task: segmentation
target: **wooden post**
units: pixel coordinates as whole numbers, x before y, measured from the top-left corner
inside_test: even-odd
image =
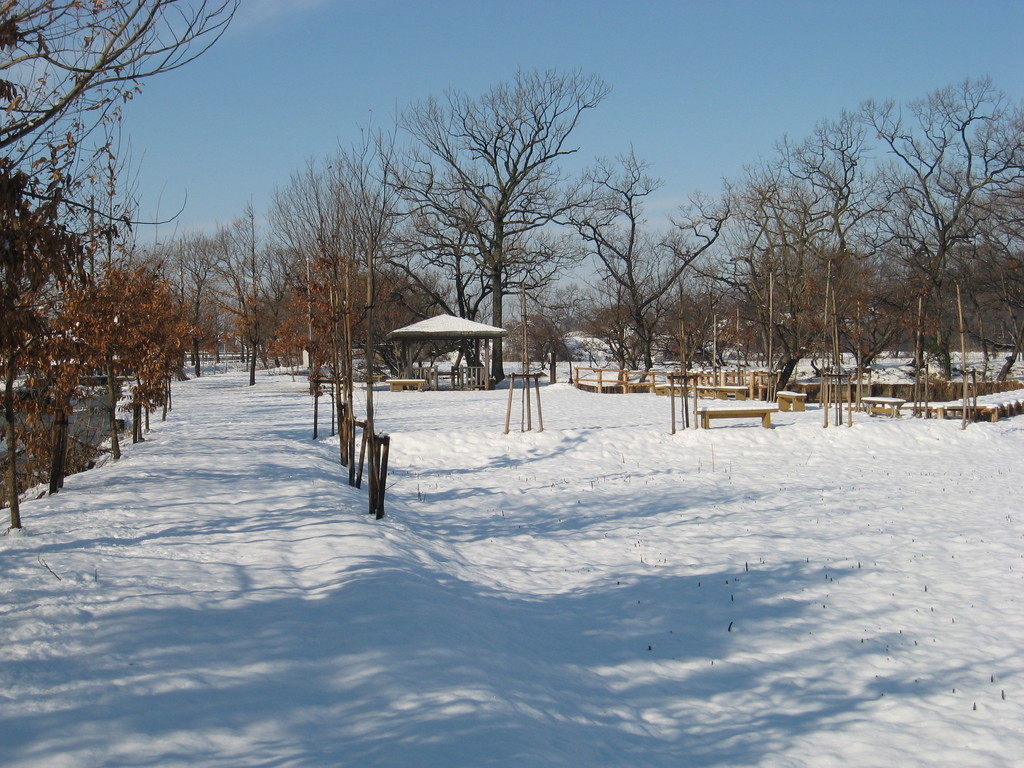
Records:
[[[956,286],[958,320],[961,352],[962,392],[962,411],[961,428],[966,429],[968,421],[967,413],[968,409],[968,385],[967,372],[966,343],[961,296],[961,291],[959,283]]]
[[[829,424],[829,408],[827,382],[827,378],[823,369],[819,377],[819,390],[818,397],[820,406],[823,411],[823,427],[827,428]]]
[[[313,430],[312,439],[315,440],[318,438],[318,420],[319,402],[320,394],[318,385],[314,383],[313,402]]]
[[[718,357],[717,348],[717,316],[712,313],[712,369],[714,376],[713,384],[717,385],[721,383],[719,380]]]
[[[511,373],[510,375],[508,399],[504,434],[508,434],[510,430],[510,421],[512,409],[512,402],[514,390],[514,380],[515,374]]]
[[[769,291],[768,302],[767,365],[769,378],[768,395],[768,400],[774,400],[776,395],[778,380],[774,373],[773,343],[774,327],[773,321],[774,305],[774,272],[769,272]]]
[[[688,385],[688,372],[689,368],[688,353],[686,345],[685,325],[682,313],[682,289],[680,288],[680,356],[681,411],[683,418],[683,429],[689,428]],[[696,402],[696,389],[694,392]]]
[[[684,428],[697,427],[697,400],[696,379],[684,369],[683,374],[683,381],[682,396],[683,398],[682,411],[684,418]],[[693,416],[691,421],[689,406],[690,398],[691,382],[693,385]]]
[[[521,431],[532,431],[532,410],[529,391],[532,379],[536,392],[538,419],[538,431],[543,433],[543,423],[539,383],[540,373],[524,375],[525,374],[509,373],[509,394],[507,403],[506,418],[504,434],[509,434],[510,428],[513,398],[517,381],[522,381],[524,390],[522,394],[523,402],[523,410],[521,414]]]
[[[853,409],[854,411],[853,402],[854,396],[852,383],[848,377],[845,392],[847,411],[847,427],[853,427]]]
[[[667,377],[668,383],[671,418],[671,430],[670,434],[676,434],[675,388],[674,375],[670,371]]]
[[[379,520],[385,516],[384,502],[386,491],[386,486],[390,447],[390,435],[382,435],[380,438],[380,454],[377,481],[378,488],[375,495],[376,507],[376,513],[375,518]]]
[[[927,394],[922,399],[921,390],[921,370],[923,363],[923,353],[922,332],[923,300],[920,294],[918,298],[917,317],[915,332],[914,380],[913,390],[914,394],[915,415],[919,415],[922,412],[920,406],[927,402]],[[927,370],[925,373],[925,382],[927,382]]]
[[[924,369],[923,385],[924,401],[925,404],[930,403],[930,362],[927,352],[922,352],[922,358]],[[927,404],[925,407],[925,415],[927,418],[928,412]]]
[[[530,381],[529,374],[524,371],[523,378],[523,400],[524,404],[523,413],[523,419],[525,422],[525,431],[532,431],[532,411],[530,399]]]
[[[362,432],[362,438],[360,444],[360,448],[357,471],[353,482],[350,484],[357,488],[361,488],[364,463],[367,451],[367,443],[369,439],[369,435],[365,427]]]
[[[339,417],[343,412],[346,418],[345,422],[347,433],[346,442],[348,447],[347,450],[350,460],[348,465],[349,481],[350,486],[355,484],[355,448],[357,424],[354,416],[353,405],[351,401],[344,405],[344,410],[339,412]]]
[[[540,389],[539,380],[539,373],[534,380],[536,391],[536,400],[538,416],[538,432],[542,432],[544,431],[542,414]]]

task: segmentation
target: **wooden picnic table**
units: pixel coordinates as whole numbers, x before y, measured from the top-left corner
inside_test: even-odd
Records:
[[[776,391],[776,398],[780,411],[793,411],[802,412],[806,410],[806,393],[801,393],[785,390]]]
[[[891,397],[879,397],[870,396],[861,398],[861,403],[864,408],[871,416],[880,415],[884,415],[891,418],[896,418],[900,416],[900,408],[907,402],[904,399]]]

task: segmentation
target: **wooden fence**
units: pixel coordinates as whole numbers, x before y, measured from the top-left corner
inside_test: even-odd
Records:
[[[679,371],[659,370],[637,371],[621,369],[586,367],[574,367],[572,371],[572,383],[579,389],[593,392],[623,394],[668,391],[670,373],[679,377]],[[691,372],[691,382],[700,387],[729,386],[747,386],[750,399],[766,399],[772,383],[770,372],[761,370],[746,371],[721,369],[717,371]]]
[[[595,392],[621,394],[667,391],[669,373],[680,375],[678,371],[659,370],[639,371],[609,368],[581,367],[572,368],[572,383],[579,389]],[[771,372],[760,370],[731,370],[721,369],[717,371],[690,372],[691,382],[700,387],[731,386],[747,386],[749,399],[775,399],[770,388],[774,383]],[[912,402],[914,385],[910,383],[884,383],[861,381],[861,396],[899,397]],[[929,400],[933,402],[959,399],[962,392],[962,382],[934,382],[929,383]],[[972,395],[980,396],[1022,389],[1021,381],[997,382],[993,381],[980,381],[971,384]],[[820,386],[817,382],[803,383],[791,381],[787,386],[788,390],[807,395],[808,402],[819,402]],[[857,385],[855,379],[850,386],[855,389]]]

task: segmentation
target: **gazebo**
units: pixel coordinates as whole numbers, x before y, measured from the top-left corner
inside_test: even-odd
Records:
[[[492,340],[507,335],[507,331],[500,328],[444,314],[394,330],[386,338],[400,343],[400,359],[404,370],[403,375],[408,378],[424,378],[437,388],[439,375],[451,376],[452,389],[490,389],[492,385],[489,373]],[[450,372],[440,372],[432,366],[416,366],[417,356],[425,344],[435,349],[465,341],[472,342],[477,360],[483,360],[483,366],[454,367]]]

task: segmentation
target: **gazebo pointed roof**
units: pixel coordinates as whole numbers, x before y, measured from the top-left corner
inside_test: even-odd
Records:
[[[458,339],[493,338],[505,336],[508,332],[504,329],[465,319],[446,314],[442,314],[395,330],[388,334],[389,339],[423,340],[436,339],[451,340]]]

